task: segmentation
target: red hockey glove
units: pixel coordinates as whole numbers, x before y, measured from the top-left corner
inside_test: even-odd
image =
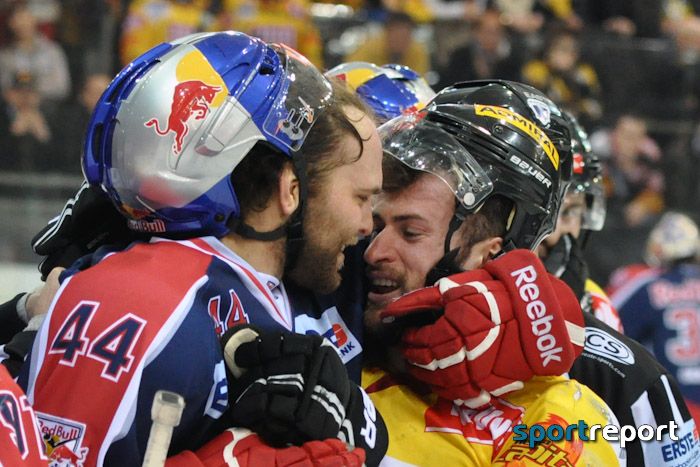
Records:
[[[390,322],[414,313],[442,309],[444,314],[432,324],[406,330],[402,337],[402,352],[409,364],[409,370],[414,377],[429,384],[437,395],[475,409],[489,403],[492,396],[499,396],[521,388],[523,382],[535,375],[558,375],[567,371],[582,350],[584,334],[582,311],[574,294],[563,282],[547,273],[539,259],[529,250],[514,250],[488,263],[482,268],[441,279],[435,286],[417,290],[391,303],[380,315],[383,321]]]
[[[310,441],[302,445],[283,448],[275,448],[265,445],[256,434],[242,428],[234,428],[226,431],[215,438],[194,453],[189,450],[167,460],[166,467],[252,467],[259,466],[282,467],[361,467],[365,460],[364,449],[358,448],[348,451],[346,444],[338,439],[329,439],[322,441]]]

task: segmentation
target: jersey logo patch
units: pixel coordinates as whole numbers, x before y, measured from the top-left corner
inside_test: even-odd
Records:
[[[307,315],[300,315],[295,317],[295,332],[302,334],[316,334],[327,338],[336,346],[342,360],[345,364],[361,353],[362,349],[359,341],[352,333],[340,315],[335,306],[325,310],[320,318],[316,319]]]
[[[635,360],[634,355],[629,347],[625,344],[605,331],[596,328],[586,327],[585,334],[585,344],[584,349],[589,352],[598,356],[621,363],[625,365],[635,365]]]
[[[82,467],[87,455],[89,448],[81,446],[85,432],[85,425],[71,420],[59,417],[54,417],[44,413],[36,412],[41,434],[45,445],[47,455],[49,458],[49,467]]]

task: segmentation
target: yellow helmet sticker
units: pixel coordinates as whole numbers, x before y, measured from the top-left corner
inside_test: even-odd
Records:
[[[502,120],[522,130],[535,140],[542,148],[547,155],[556,170],[558,170],[559,164],[559,154],[549,137],[534,123],[518,114],[502,107],[476,104],[474,106],[477,115],[485,116]]]
[[[358,68],[360,69],[355,69],[345,72],[347,82],[356,88],[364,84],[378,75],[372,70],[368,68]]]
[[[194,50],[183,57],[176,67],[176,79],[181,82],[192,80],[200,80],[209,86],[219,87],[226,92],[217,92],[213,99],[209,104],[210,107],[219,107],[229,93],[229,91],[221,76],[216,72],[212,66],[200,50]]]

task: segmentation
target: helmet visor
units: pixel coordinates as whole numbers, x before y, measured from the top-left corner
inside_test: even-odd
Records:
[[[287,147],[292,151],[298,151],[319,114],[332,100],[332,88],[330,83],[317,68],[302,55],[287,46],[278,44],[271,44],[285,64],[285,74],[286,78],[281,91],[273,104],[270,112],[263,124],[263,131],[267,137],[276,141]]]
[[[384,151],[414,169],[435,175],[447,184],[460,202],[468,211],[472,211],[481,204],[493,189],[493,184],[485,172],[463,145],[456,140],[448,133],[433,123],[423,120],[418,115],[412,114],[395,118],[384,124],[378,129]]]
[[[600,231],[603,227],[606,216],[606,191],[599,178],[581,183],[573,182],[567,190],[575,192],[583,192],[585,197],[586,207],[583,214],[581,228],[585,230]]]

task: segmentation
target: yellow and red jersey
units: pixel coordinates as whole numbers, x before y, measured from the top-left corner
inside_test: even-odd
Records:
[[[589,278],[586,281],[585,286],[585,290],[590,293],[592,301],[592,311],[595,317],[602,321],[619,332],[624,334],[622,323],[618,313],[607,294],[603,290],[600,286]]]
[[[515,442],[513,428],[520,424],[549,426],[555,424],[565,427],[583,420],[589,426],[597,424],[603,426],[617,422],[605,403],[588,388],[574,380],[568,380],[562,377],[536,377],[526,383],[522,389],[497,399],[494,404],[482,409],[459,407],[427,390],[423,392],[404,381],[400,382],[383,371],[364,369],[362,384],[386,422],[389,435],[389,449],[382,465],[420,466],[424,467],[452,465],[506,466],[620,466],[619,449],[598,436],[596,441],[581,441],[575,431],[571,441],[543,441],[530,448],[527,442]]]

